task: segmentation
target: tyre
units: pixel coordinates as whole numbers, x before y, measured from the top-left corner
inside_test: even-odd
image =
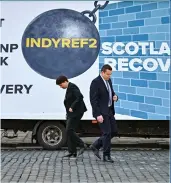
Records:
[[[64,145],[66,144],[66,139],[67,141],[66,135],[66,131],[65,126],[58,122],[44,122],[46,123],[41,124],[39,128],[38,129],[37,134],[37,138],[38,142],[44,149],[49,150],[54,150],[59,149]]]

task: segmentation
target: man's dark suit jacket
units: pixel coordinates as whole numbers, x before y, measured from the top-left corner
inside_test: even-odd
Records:
[[[65,109],[66,107],[67,117],[74,117],[78,115],[79,114],[83,113],[88,110],[87,109],[83,100],[83,98],[84,98],[79,89],[76,85],[70,82],[69,83],[66,93],[64,101]],[[73,112],[69,112],[69,108],[72,108]]]
[[[90,86],[90,102],[92,106],[93,113],[93,117],[97,119],[97,116],[103,115],[107,115],[109,110],[108,105],[109,97],[109,93],[103,80],[100,75],[98,77],[93,80]],[[113,91],[112,83],[111,79],[108,80],[109,84],[112,91],[112,103],[113,115],[115,115],[114,104],[113,97],[115,94],[114,89]]]

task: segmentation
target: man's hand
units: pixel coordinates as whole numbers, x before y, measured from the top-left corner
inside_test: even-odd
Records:
[[[118,100],[118,96],[116,95],[115,96],[114,94],[113,99],[115,102]]]
[[[97,117],[97,120],[99,123],[103,123],[103,119],[104,120],[102,115],[101,115]]]
[[[72,108],[69,108],[69,112],[73,112]]]

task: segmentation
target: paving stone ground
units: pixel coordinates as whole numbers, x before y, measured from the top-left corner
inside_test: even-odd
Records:
[[[169,182],[169,150],[129,150],[125,151],[113,150],[112,152],[112,156],[114,160],[114,164],[104,162],[96,159],[92,152],[88,150],[79,158],[75,159],[61,158],[67,152],[63,150],[59,151],[31,150],[25,149],[27,150],[1,150],[1,183],[13,183],[17,182],[24,183],[28,182],[33,183],[33,182],[38,183],[48,182],[61,183],[118,183],[122,182],[126,183],[130,182],[135,183],[154,183],[158,182],[160,183]]]

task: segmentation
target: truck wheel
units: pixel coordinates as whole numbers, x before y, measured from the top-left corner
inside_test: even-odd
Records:
[[[57,122],[46,122],[41,125],[40,126],[37,133],[37,139],[40,145],[43,146],[44,149],[49,150],[54,150],[59,149],[65,144],[66,144],[66,131],[65,126]]]

